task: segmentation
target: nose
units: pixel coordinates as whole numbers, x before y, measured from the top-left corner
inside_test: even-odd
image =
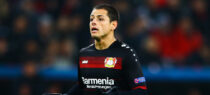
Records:
[[[96,24],[96,22],[94,18],[91,22],[92,26],[95,26]]]
[[[97,24],[94,22],[92,22],[92,25],[95,26]]]

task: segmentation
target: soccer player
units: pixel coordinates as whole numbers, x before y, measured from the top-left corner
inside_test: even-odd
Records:
[[[68,93],[68,95],[147,95],[147,89],[144,76],[143,76],[139,60],[136,54],[133,49],[126,44],[116,39],[114,33],[118,25],[119,15],[118,11],[112,6],[107,4],[102,4],[94,7],[91,13],[90,18],[90,22],[89,24],[91,37],[94,39],[94,43],[89,46],[85,48],[81,49],[79,56],[78,71],[79,75],[78,76],[78,84],[73,87]]]

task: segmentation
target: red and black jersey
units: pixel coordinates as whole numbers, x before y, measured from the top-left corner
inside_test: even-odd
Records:
[[[141,94],[141,91],[146,91],[147,87],[146,89],[145,79],[142,72],[139,60],[136,54],[133,49],[126,44],[122,42],[118,41],[115,41],[110,47],[104,50],[97,50],[93,44],[85,48],[81,49],[79,56],[79,74],[78,78],[79,82],[79,88],[83,90],[84,93],[92,93],[89,95],[97,95],[99,94],[94,94],[95,92],[100,91],[106,91],[114,87],[117,87],[119,91],[125,92],[127,91],[138,90],[137,93],[133,94],[134,92],[129,93],[129,92],[126,94],[135,95],[144,95],[146,94]],[[84,95],[88,95],[90,94],[86,94]],[[116,94],[111,94],[114,95]]]

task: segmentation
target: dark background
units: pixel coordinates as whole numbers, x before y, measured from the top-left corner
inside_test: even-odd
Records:
[[[120,13],[120,20],[118,28],[116,32],[117,38],[127,43],[136,50],[140,60],[144,74],[146,77],[149,95],[210,95],[210,46],[209,41],[210,23],[209,0],[0,0],[0,95],[40,95],[45,92],[66,92],[75,83],[77,75],[76,62],[79,50],[93,42],[89,33],[89,16],[94,5],[104,3],[109,3],[116,7]]]

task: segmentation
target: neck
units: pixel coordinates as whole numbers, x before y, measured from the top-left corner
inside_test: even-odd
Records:
[[[115,41],[116,41],[116,38],[114,36],[114,32],[111,33],[113,34],[107,35],[107,36],[97,40],[95,38],[95,48],[98,50],[103,50],[109,48],[110,45]]]

